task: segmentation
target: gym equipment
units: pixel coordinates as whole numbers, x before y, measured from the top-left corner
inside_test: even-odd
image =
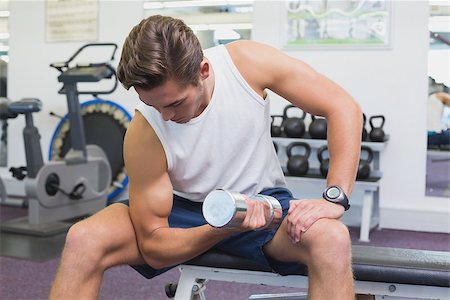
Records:
[[[29,204],[28,217],[9,221],[2,224],[1,230],[12,232],[44,236],[64,232],[71,226],[73,221],[61,222],[95,213],[106,206],[106,196],[111,180],[111,169],[104,151],[96,145],[86,145],[83,122],[80,111],[79,94],[109,94],[117,87],[117,80],[115,70],[108,62],[92,64],[78,64],[73,67],[68,66],[86,47],[105,46],[114,47],[110,61],[113,60],[118,45],[109,43],[85,44],[66,62],[50,64],[61,73],[57,80],[64,85],[58,93],[66,95],[71,128],[70,135],[72,148],[68,151],[63,160],[53,161],[43,164],[39,133],[33,123],[32,113],[40,110],[40,103],[35,99],[27,99],[10,104],[10,111],[25,115],[26,125],[24,132],[24,138],[27,167],[27,176],[25,180],[25,189]],[[98,82],[104,79],[113,79],[113,89],[105,91],[78,91],[77,83]]]
[[[14,113],[9,110],[9,106],[11,102],[8,98],[0,97],[0,118],[2,131],[0,141],[0,167],[6,167],[8,163],[8,151],[7,147],[8,141],[8,119],[12,119],[17,117],[18,113]],[[15,199],[8,199],[8,197],[5,186],[2,179],[0,178],[0,205],[17,206],[23,206],[23,201]]]
[[[282,135],[282,126],[280,125],[275,125],[275,121],[277,118],[281,118],[283,121],[284,119],[282,115],[272,115],[271,118],[272,118],[271,127],[271,136],[274,137],[278,137]]]
[[[11,102],[10,100],[4,97],[0,97],[0,118],[2,131],[0,141],[0,166],[2,167],[6,167],[7,165],[7,137],[8,119],[12,119],[17,117],[17,113],[12,113],[9,109],[9,105]]]
[[[0,58],[0,97],[7,97],[7,64],[4,60]]]
[[[371,171],[371,167],[370,165],[373,159],[373,152],[371,148],[367,146],[361,146],[361,152],[360,159],[358,167],[357,176],[357,180],[361,180],[368,179],[370,175]],[[362,157],[364,153],[367,153],[367,157],[363,159]]]
[[[308,172],[309,168],[309,164],[308,159],[311,153],[311,148],[309,144],[302,142],[293,142],[287,146],[286,151],[288,159],[287,165],[287,169],[290,175],[295,176],[303,176]],[[293,155],[292,152],[294,148],[304,148],[305,153],[303,155],[297,154]]]
[[[283,113],[283,117],[284,119],[282,125],[284,132],[285,133],[287,137],[294,138],[300,138],[304,135],[305,131],[305,127],[304,120],[306,116],[306,112],[303,112],[301,117],[289,117],[288,118],[287,113],[289,109],[295,108],[300,109],[293,105],[287,105],[284,109]]]
[[[393,300],[420,299],[433,299],[448,300],[450,289],[450,257],[447,252],[353,245],[352,247],[353,265],[356,293],[360,295],[371,295],[372,299],[389,299]],[[246,283],[307,289],[308,285],[307,269],[305,265],[295,265],[285,274],[279,275],[271,269],[244,258],[224,253],[216,249],[212,249],[187,262],[183,263],[178,267],[181,273],[178,283],[172,283],[170,288],[175,300],[205,299],[204,291],[208,280]],[[149,279],[158,274],[155,270],[145,264],[138,266],[133,266],[140,274]],[[293,298],[300,294],[296,293],[290,295],[284,294],[285,298],[275,295],[270,298],[255,294],[252,299],[305,299],[303,298]]]
[[[329,165],[330,161],[329,160],[329,156],[327,157],[326,158],[325,153],[328,153],[328,146],[325,145],[317,149],[317,156],[320,163],[320,172],[322,176],[322,177],[326,178],[328,173]]]
[[[80,105],[85,132],[86,143],[99,146],[105,153],[111,166],[112,176],[111,184],[108,188],[108,201],[112,201],[128,185],[128,177],[125,168],[123,157],[123,142],[124,136],[132,117],[123,107],[111,101],[98,98],[85,102]],[[70,136],[70,124],[68,115],[62,117],[53,134],[50,144],[48,158],[50,160],[62,160],[65,156],[72,146]]]
[[[365,114],[363,112],[363,117],[362,134],[362,141],[366,141],[367,139],[368,133],[365,127],[367,122],[367,118]]]
[[[309,126],[308,131],[311,138],[316,139],[326,139],[327,137],[327,122],[325,118],[318,118],[315,116],[311,114],[311,120],[312,120]]]
[[[369,118],[369,121],[371,129],[369,136],[371,141],[376,142],[384,142],[385,137],[385,133],[383,129],[383,128],[385,121],[385,117],[382,115],[377,115]],[[375,120],[377,119],[381,120],[381,124],[377,127],[375,126],[373,121]]]
[[[258,230],[270,229],[279,224],[282,216],[282,207],[276,198],[269,196],[260,194],[249,197],[239,193],[220,189],[216,189],[208,194],[203,203],[202,210],[204,218],[211,226],[216,227],[236,228],[239,227],[245,218],[247,209],[246,199],[250,199],[265,202],[265,213],[266,225]]]
[[[450,40],[449,40],[443,35],[437,32],[430,31],[429,33],[431,38],[444,44],[448,46],[450,46]]]

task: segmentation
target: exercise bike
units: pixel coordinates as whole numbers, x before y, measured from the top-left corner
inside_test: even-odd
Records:
[[[39,99],[24,99],[10,103],[8,107],[10,114],[25,115],[26,126],[23,131],[27,168],[16,170],[15,177],[22,176],[21,172],[27,172],[24,179],[25,185],[25,192],[28,199],[28,217],[20,218],[5,222],[0,225],[2,231],[42,236],[52,235],[66,231],[77,218],[93,214],[106,206],[107,202],[107,193],[112,181],[111,168],[105,153],[98,145],[86,145],[83,119],[80,111],[79,94],[110,94],[118,85],[115,69],[108,62],[78,65],[70,68],[69,64],[87,47],[109,46],[114,48],[111,58],[112,61],[118,45],[109,43],[84,44],[67,62],[55,63],[49,65],[60,72],[58,79],[63,85],[58,94],[66,95],[68,107],[68,117],[70,125],[70,138],[71,148],[62,160],[51,160],[44,164],[42,154],[38,129],[33,124],[33,113],[40,111],[42,104]],[[112,89],[104,91],[78,91],[77,83],[89,83],[98,82],[105,79],[114,80]]]

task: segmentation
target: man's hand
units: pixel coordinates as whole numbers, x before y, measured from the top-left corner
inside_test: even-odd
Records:
[[[262,201],[254,200],[250,198],[246,197],[246,201],[247,209],[246,217],[241,225],[241,229],[246,230],[253,230],[258,229],[267,225],[271,218],[271,209],[270,205],[266,201]]]
[[[308,230],[313,223],[322,218],[339,219],[343,214],[345,210],[343,206],[329,202],[323,199],[314,199],[310,200],[290,200],[290,206],[287,217],[287,232],[293,243],[300,243],[301,235]]]

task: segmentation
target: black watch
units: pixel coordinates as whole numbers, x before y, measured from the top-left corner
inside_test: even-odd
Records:
[[[333,186],[327,187],[323,193],[322,197],[326,200],[333,203],[342,205],[345,209],[346,212],[350,207],[350,205],[347,197],[341,187],[335,185]]]

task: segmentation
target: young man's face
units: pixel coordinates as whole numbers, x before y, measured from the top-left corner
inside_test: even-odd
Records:
[[[171,121],[182,124],[182,123],[186,123],[201,113],[206,106],[201,103],[206,103],[203,85],[203,83],[200,79],[198,86],[190,85],[183,87],[173,80],[169,80],[160,86],[150,90],[146,90],[135,87],[141,101],[148,105],[153,107],[160,112],[165,121]]]

